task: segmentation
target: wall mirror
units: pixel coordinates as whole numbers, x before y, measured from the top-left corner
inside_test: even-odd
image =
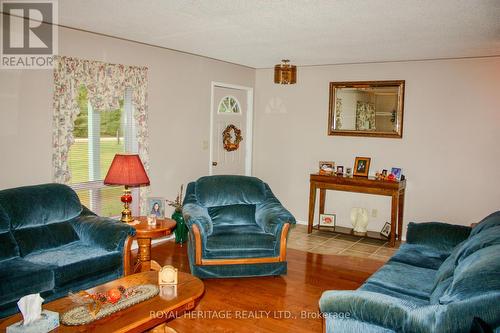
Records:
[[[405,82],[403,79],[396,81],[368,81],[346,82],[330,82],[328,132],[329,135],[357,136],[378,137],[397,138],[402,138],[403,124],[404,98]]]

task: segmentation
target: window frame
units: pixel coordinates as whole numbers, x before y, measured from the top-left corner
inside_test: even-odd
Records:
[[[231,95],[225,95],[225,96],[221,98],[218,104],[217,110],[217,114],[220,115],[241,115],[242,113],[241,105],[239,101],[235,96]],[[236,102],[236,104],[238,112],[220,112],[220,110],[221,106],[226,99],[229,99],[227,98],[232,99]],[[227,106],[225,103],[226,108],[227,110]]]
[[[99,190],[107,188],[120,187],[118,186],[109,186],[104,184],[105,175],[96,175],[97,169],[100,173],[100,144],[97,150],[89,146],[96,143],[90,139],[99,139],[99,144],[101,139],[100,130],[100,117],[93,118],[101,111],[94,111],[90,100],[87,100],[88,126],[87,136],[89,141],[88,155],[89,153],[88,164],[89,181],[77,183],[67,184],[75,191],[89,191],[89,209],[98,215],[101,215],[101,205],[97,202],[99,199]],[[121,119],[121,127],[123,128],[124,152],[129,153],[138,153],[137,125],[134,118],[134,109],[132,103],[132,89],[126,88],[123,101],[123,113]],[[135,216],[138,214],[140,206],[139,207],[140,200],[134,200],[130,208]],[[131,188],[133,197],[139,198],[139,188]],[[93,131],[97,131],[97,135],[94,135]],[[103,178],[100,180],[95,180],[95,178]],[[109,216],[116,217],[120,215]]]

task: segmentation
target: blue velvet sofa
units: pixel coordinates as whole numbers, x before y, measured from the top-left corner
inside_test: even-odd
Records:
[[[373,275],[357,291],[325,291],[320,300],[320,308],[325,318],[326,332],[425,332],[450,333],[491,331],[500,332],[500,211],[488,216],[473,228],[435,222],[418,224],[410,223],[408,227],[407,241],[386,264]]]
[[[295,223],[294,217],[285,209],[274,195],[268,185],[256,177],[234,176],[225,175],[203,177],[194,182],[188,184],[183,205],[183,214],[189,229],[188,256],[192,274],[201,278],[235,277],[277,275],[285,274],[287,270],[286,253],[286,244],[288,232],[290,225]]]
[[[124,244],[128,236],[132,236],[136,233],[132,227],[115,220],[99,217],[81,205],[76,193],[67,186],[59,184],[47,184],[0,190],[0,318],[18,312],[16,303],[22,296],[33,293],[39,293],[47,301],[64,296],[70,291],[79,291],[117,278],[123,275],[124,261]]]

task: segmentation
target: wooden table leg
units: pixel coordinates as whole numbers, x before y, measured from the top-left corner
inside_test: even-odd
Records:
[[[138,262],[134,270],[136,272],[140,271],[141,272],[150,271],[151,269],[151,239],[149,238],[139,238],[137,239],[138,247]]]
[[[322,188],[320,190],[320,195],[319,212],[320,214],[324,214],[325,210],[325,205],[326,193],[326,189]]]
[[[397,192],[392,194],[391,211],[391,229],[389,245],[393,248],[395,246],[396,232],[398,220],[397,219],[398,207],[399,195]]]
[[[316,198],[316,188],[315,184],[311,183],[310,186],[309,205],[308,227],[308,233],[312,232],[314,217],[315,204]]]
[[[397,231],[398,240],[400,240],[401,242],[402,236],[403,224],[404,204],[405,191],[404,190],[399,193],[398,213],[398,233]]]

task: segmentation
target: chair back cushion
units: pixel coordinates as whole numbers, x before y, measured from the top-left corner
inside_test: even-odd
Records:
[[[198,203],[206,207],[211,207],[244,204],[257,204],[265,200],[265,184],[260,179],[253,177],[230,175],[223,175],[219,176],[210,176],[202,177],[196,181],[196,187],[195,191]]]
[[[7,214],[0,204],[0,261],[14,257],[19,256],[19,251],[17,243],[16,243],[12,234],[10,230],[10,220]]]
[[[213,207],[208,208],[208,212],[214,226],[222,226],[231,225],[235,226],[250,225],[256,225],[255,216],[255,212],[256,208],[255,205],[246,205],[239,204],[237,205],[233,205]]]
[[[24,256],[32,252],[62,245],[78,240],[78,236],[68,221],[80,215],[82,207],[77,195],[70,187],[60,184],[46,184],[8,189],[0,191],[0,204],[9,218],[11,231],[19,247],[20,255]]]

